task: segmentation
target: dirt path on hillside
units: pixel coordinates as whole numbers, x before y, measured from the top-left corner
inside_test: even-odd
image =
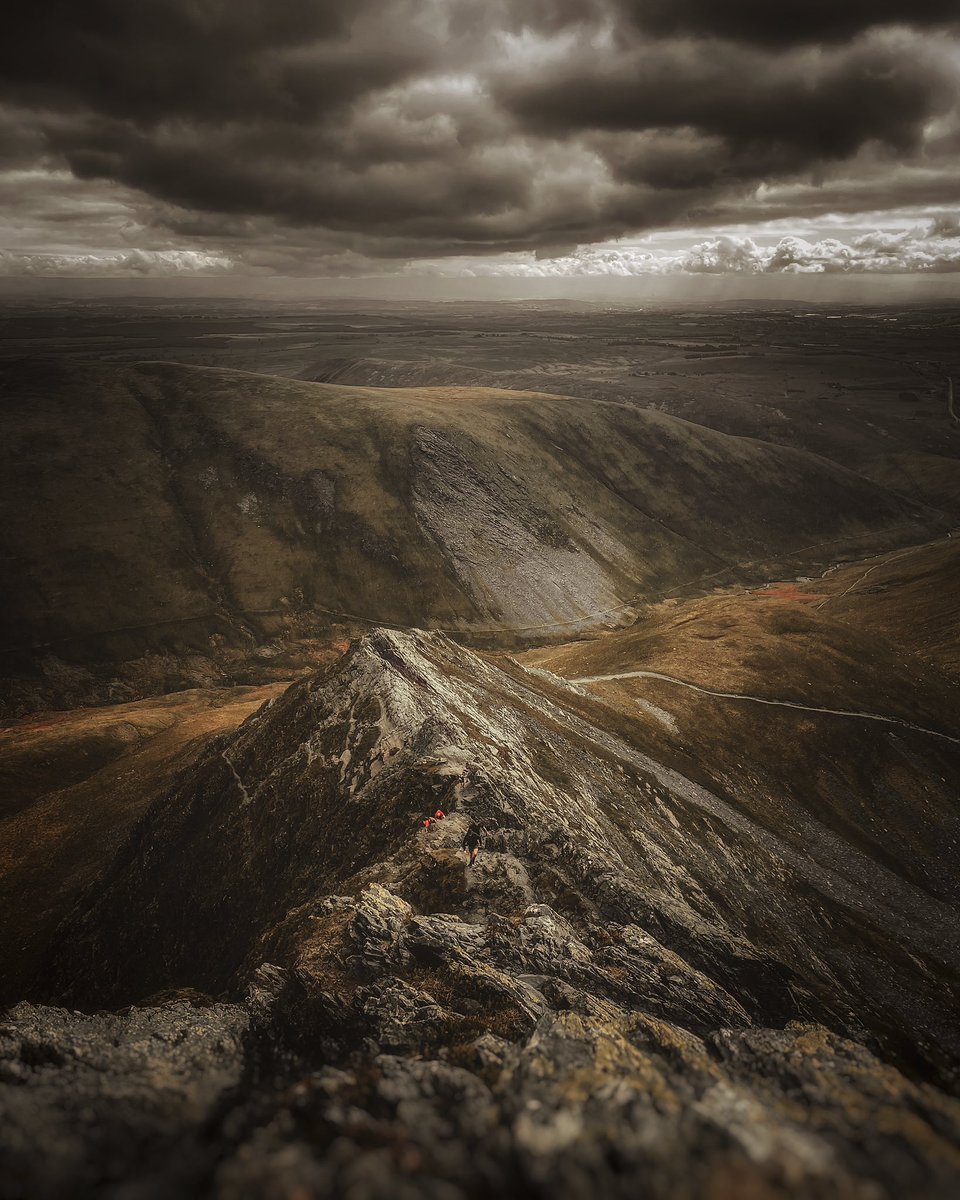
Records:
[[[713,690],[680,678],[651,670],[637,670],[606,675],[573,678],[569,681],[576,684],[590,684],[634,678],[650,678],[687,688],[712,697],[793,709],[807,712],[883,722],[948,741],[960,746],[960,737],[951,735],[914,724],[899,718],[858,710],[842,710],[821,706],[807,705],[797,702],[756,696],[749,694]]]

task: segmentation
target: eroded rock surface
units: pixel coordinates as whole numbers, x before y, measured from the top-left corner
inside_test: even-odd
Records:
[[[355,644],[338,664],[299,684],[217,744],[148,814],[117,859],[63,927],[30,1000],[7,1013],[0,1035],[5,1197],[294,1197],[597,1197],[948,1197],[960,1187],[955,911],[817,823],[814,816],[772,805],[764,825],[690,769],[602,724],[591,699],[552,676],[474,654],[439,636],[377,632]],[[470,823],[489,831],[475,867],[458,847]],[[162,988],[199,989],[221,999],[162,998]],[[421,820],[439,807],[448,815],[426,829]],[[91,1015],[46,1004],[82,1009],[135,1007]]]

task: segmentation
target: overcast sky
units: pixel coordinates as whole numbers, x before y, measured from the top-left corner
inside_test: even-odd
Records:
[[[10,276],[233,277],[232,283],[269,277],[478,281],[733,276],[960,274],[960,2],[953,0],[51,0],[15,6],[0,43],[0,273]]]

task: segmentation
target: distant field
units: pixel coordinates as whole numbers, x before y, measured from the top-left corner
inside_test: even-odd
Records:
[[[945,377],[960,374],[960,305],[925,305],[913,307],[802,306],[778,309],[746,303],[697,309],[524,302],[403,305],[377,302],[298,305],[229,300],[185,303],[130,300],[117,307],[103,302],[0,304],[0,358],[46,355],[104,363],[159,359],[227,367],[303,379],[376,387],[481,386],[541,391],[652,407],[727,432],[805,449],[843,463],[934,507],[960,514],[960,500],[947,479],[960,455],[960,430],[945,418]]]

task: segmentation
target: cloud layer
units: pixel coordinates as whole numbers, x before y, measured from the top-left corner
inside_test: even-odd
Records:
[[[918,204],[948,209],[960,189],[960,57],[955,0],[780,0],[525,0],[231,0],[49,1],[18,8],[0,43],[0,185],[7,215],[0,239],[14,259],[69,272],[85,257],[129,271],[122,254],[140,250],[152,264],[224,262],[256,272],[349,272],[365,262],[532,252],[557,262],[558,248],[585,246],[657,228],[700,227]],[[830,252],[799,252],[791,270],[833,270]],[[870,252],[849,244],[850,261],[872,271]],[[904,269],[929,269],[919,252],[899,255]],[[742,256],[717,249],[718,260],[739,271]]]
[[[175,276],[229,272],[237,265],[226,257],[190,250],[147,251],[131,250],[99,253],[75,254],[43,254],[0,251],[0,276],[12,277],[45,276],[116,277]]]
[[[833,237],[813,241],[790,235],[770,245],[761,245],[749,236],[722,235],[704,240],[679,253],[638,246],[588,248],[550,258],[528,258],[486,263],[479,261],[467,268],[472,274],[537,278],[594,276],[639,276],[679,274],[870,274],[943,273],[960,271],[960,216],[943,217],[925,227],[892,234],[878,231],[846,241]]]

